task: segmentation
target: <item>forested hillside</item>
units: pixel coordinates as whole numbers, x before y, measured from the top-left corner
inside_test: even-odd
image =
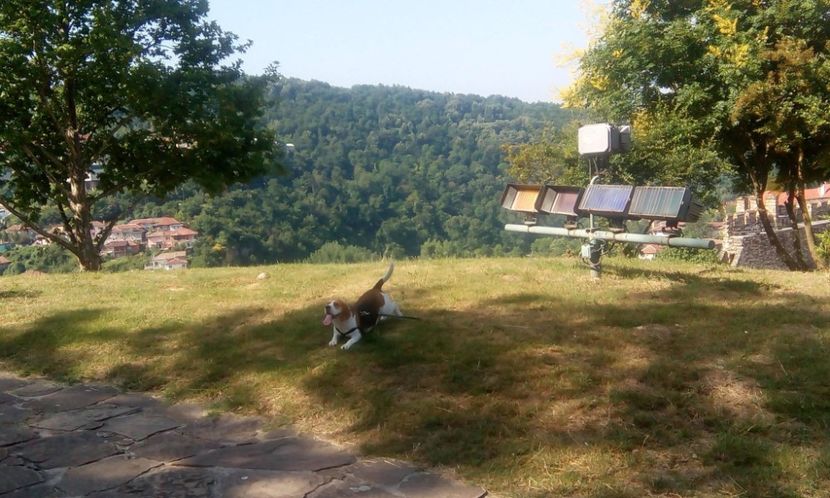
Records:
[[[348,89],[332,87],[326,83],[284,79],[270,90],[279,104],[267,113],[281,140],[294,145],[286,152],[286,175],[261,179],[245,186],[237,186],[213,199],[189,187],[182,188],[166,200],[140,205],[134,216],[174,215],[203,234],[193,262],[198,265],[247,264],[306,259],[328,242],[363,248],[374,253],[395,256],[500,254],[524,250],[518,237],[505,234],[498,199],[506,178],[501,144],[523,142],[539,134],[544,126],[558,126],[568,119],[568,113],[554,104],[528,104],[516,99],[435,93],[400,87],[358,86]],[[366,253],[350,247],[350,253]]]

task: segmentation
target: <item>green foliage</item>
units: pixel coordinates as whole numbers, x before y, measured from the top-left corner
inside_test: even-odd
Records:
[[[818,253],[820,257],[824,259],[826,265],[830,266],[830,230],[825,230],[825,231],[818,233],[816,238],[817,238]]]
[[[366,248],[341,244],[337,242],[327,242],[308,257],[307,262],[319,264],[324,263],[353,263],[378,260],[378,256]]]
[[[48,206],[61,222],[68,236],[49,234],[51,239],[76,255],[84,269],[98,270],[103,236],[94,241],[89,232],[92,219],[106,217],[108,199],[113,193],[129,191],[163,195],[189,179],[208,191],[217,192],[230,183],[244,181],[274,166],[278,156],[274,133],[261,125],[267,78],[244,77],[239,62],[227,60],[246,48],[208,19],[208,3],[183,0],[138,0],[131,2],[92,0],[81,2],[33,2],[26,0],[4,0],[0,5],[0,174],[10,175],[0,187],[0,204],[31,225],[35,226]],[[88,191],[83,183],[94,166],[100,168],[98,189]]]
[[[148,255],[142,254],[137,254],[135,255],[127,256],[109,260],[103,263],[102,270],[110,272],[120,272],[134,270],[144,270],[145,265],[149,264],[150,259]]]
[[[51,273],[67,273],[77,271],[77,264],[72,254],[61,247],[55,244],[44,246],[19,246],[3,254],[12,261],[12,265],[5,271],[4,275],[11,275],[21,273],[32,270]]]
[[[554,256],[579,255],[582,241],[577,239],[562,237],[540,237],[533,241],[531,248],[533,255],[544,256]]]
[[[717,251],[711,250],[696,249],[675,247],[666,247],[655,256],[658,260],[681,261],[702,264],[717,264],[721,263]]]
[[[502,230],[510,216],[499,207],[499,197],[508,179],[501,144],[530,142],[546,124],[556,125],[565,121],[568,114],[552,104],[529,104],[510,98],[443,94],[399,87],[357,86],[346,90],[323,83],[286,79],[271,87],[272,96],[281,103],[266,116],[281,138],[295,147],[286,158],[288,174],[281,177],[265,177],[215,196],[204,195],[194,184],[186,184],[160,199],[137,206],[135,216],[173,215],[201,233],[200,245],[196,248],[192,266],[242,265],[304,260],[329,241],[339,241],[342,245],[363,247],[376,254],[398,259],[429,253],[428,241],[445,241],[452,246],[444,255],[466,256],[528,252],[530,242]]]
[[[503,146],[506,156],[506,160],[510,165],[509,174],[521,183],[541,183],[565,185],[583,185],[588,183],[586,168],[580,167],[577,139],[580,123],[576,121],[571,121],[566,125],[560,128],[545,128],[540,137],[530,142],[521,144],[507,144]]]

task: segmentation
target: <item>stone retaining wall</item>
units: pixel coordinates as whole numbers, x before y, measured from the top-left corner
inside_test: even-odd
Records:
[[[756,212],[741,213],[740,220],[736,223],[733,216],[728,219],[724,231],[722,254],[727,261],[734,267],[743,267],[769,269],[787,269],[776,253],[774,248],[770,243],[758,220]],[[775,230],[785,248],[792,253],[793,228]],[[811,266],[815,266],[806,248],[804,227],[800,227],[801,250],[804,258]],[[813,221],[813,230],[817,234],[830,229],[830,220]],[[740,223],[744,220],[752,223]]]

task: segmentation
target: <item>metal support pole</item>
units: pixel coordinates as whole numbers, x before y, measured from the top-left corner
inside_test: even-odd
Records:
[[[583,255],[583,257],[587,256],[585,259],[590,269],[591,278],[595,280],[600,279],[602,271],[601,262],[602,254],[605,243],[600,239],[591,239],[585,244],[583,244],[583,253],[588,253]]]
[[[508,231],[546,235],[554,235],[578,238],[595,239],[642,244],[653,244],[670,246],[703,249],[715,249],[715,241],[710,239],[701,239],[627,233],[617,233],[599,230],[591,231],[583,229],[571,229],[559,227],[533,226],[507,224],[504,229]]]

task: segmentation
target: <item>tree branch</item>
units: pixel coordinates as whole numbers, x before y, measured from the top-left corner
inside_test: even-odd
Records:
[[[54,185],[63,192],[65,196],[70,197],[70,193],[63,182],[58,181],[58,179],[54,177],[40,160],[34,153],[28,145],[21,145],[21,147],[24,152],[40,169],[47,177],[53,185]],[[49,160],[61,167],[64,166],[56,158],[50,154],[46,154],[46,151],[41,147],[39,147],[45,154]]]
[[[65,212],[63,204],[57,199],[55,199],[56,204],[64,226],[64,228],[70,239],[73,244],[78,245],[78,241],[73,231],[69,220]]]
[[[32,221],[25,215],[12,206],[7,199],[0,198],[0,205],[22,221],[27,226],[37,233],[57,243],[69,251],[77,257],[79,253],[78,249],[65,239],[55,234],[50,233],[39,226]]]

